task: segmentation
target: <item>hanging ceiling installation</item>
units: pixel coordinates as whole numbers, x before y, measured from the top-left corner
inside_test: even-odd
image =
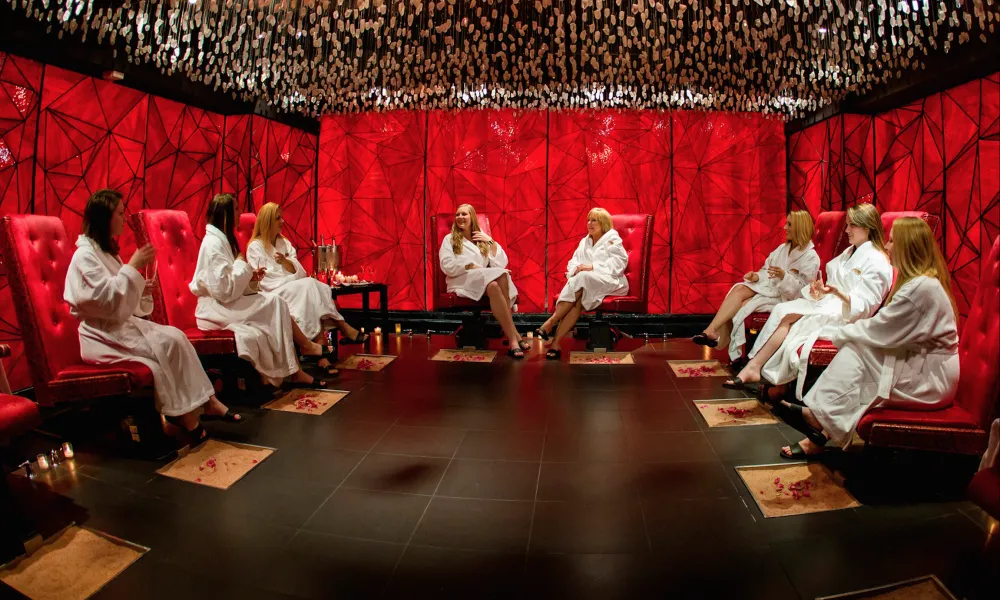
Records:
[[[96,36],[135,63],[151,62],[167,74],[179,73],[245,100],[264,101],[279,109],[314,116],[326,113],[405,108],[514,107],[567,107],[690,108],[770,112],[796,117],[924,66],[921,59],[963,43],[988,43],[1000,21],[1000,0],[901,0],[895,3],[855,0],[421,0],[7,0],[60,35]]]

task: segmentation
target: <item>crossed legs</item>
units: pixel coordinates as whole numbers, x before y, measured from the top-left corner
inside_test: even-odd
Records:
[[[558,352],[561,351],[561,339],[570,332],[575,325],[583,311],[582,299],[583,289],[577,292],[575,302],[569,302],[563,301],[557,303],[555,311],[544,324],[540,328],[544,333],[549,333],[554,325],[558,323],[550,350]]]
[[[509,277],[505,275],[487,284],[486,291],[490,301],[491,311],[494,317],[500,324],[508,341],[511,353],[524,357],[524,350],[521,346],[521,337],[513,323],[511,308],[509,281]]]

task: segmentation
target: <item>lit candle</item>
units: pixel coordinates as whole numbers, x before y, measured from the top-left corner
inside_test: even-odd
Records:
[[[74,458],[75,454],[72,444],[69,442],[64,442],[62,445],[62,451],[65,458]]]
[[[382,330],[381,331],[381,327],[377,327],[373,330],[376,335],[380,335]]]
[[[401,325],[402,324],[398,323],[396,324],[395,325],[395,332],[397,336],[401,334]]]
[[[533,339],[533,332],[531,331],[530,330],[527,334],[527,338],[529,339]]]
[[[50,467],[49,460],[45,454],[39,454],[36,458],[39,471],[47,471]]]

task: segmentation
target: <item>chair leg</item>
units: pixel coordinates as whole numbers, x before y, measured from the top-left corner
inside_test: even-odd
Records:
[[[604,319],[602,313],[597,313],[590,323],[589,330],[589,335],[587,345],[587,349],[593,351],[609,351],[614,348],[615,340],[615,335],[608,321]]]
[[[471,348],[481,350],[487,349],[487,341],[485,333],[485,322],[481,313],[477,312],[470,315],[463,315],[462,324],[456,332],[456,341],[457,345],[460,349]]]

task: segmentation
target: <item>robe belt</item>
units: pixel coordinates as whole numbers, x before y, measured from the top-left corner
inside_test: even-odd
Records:
[[[877,398],[889,399],[889,396],[896,383],[899,374],[897,368],[901,360],[904,361],[910,357],[919,355],[922,359],[921,366],[921,373],[926,364],[926,356],[929,354],[935,354],[945,356],[950,356],[954,354],[954,351],[949,349],[939,349],[929,350],[926,348],[922,348],[918,351],[903,351],[897,354],[887,353],[883,362],[882,368],[880,372],[877,394]]]

